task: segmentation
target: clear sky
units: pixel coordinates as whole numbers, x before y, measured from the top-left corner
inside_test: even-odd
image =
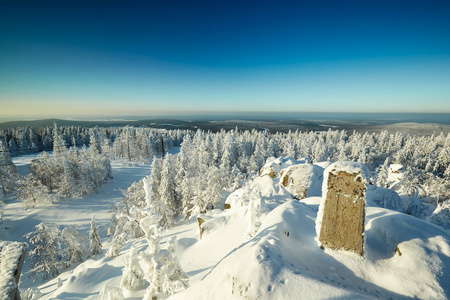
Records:
[[[291,111],[308,112],[433,112],[450,113],[450,1],[421,0],[397,1],[244,1],[220,0],[192,1],[152,0],[90,1],[2,0],[0,4],[0,118],[31,118],[85,115],[148,115],[226,111],[231,112]]]

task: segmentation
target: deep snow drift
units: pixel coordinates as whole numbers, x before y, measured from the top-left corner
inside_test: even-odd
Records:
[[[394,210],[379,207],[384,188],[368,188],[365,227],[365,246],[363,258],[353,253],[319,248],[316,237],[316,221],[321,197],[310,197],[297,201],[281,183],[279,177],[262,176],[255,179],[229,195],[226,201],[232,209],[208,211],[208,224],[200,241],[198,222],[195,216],[185,221],[179,220],[173,228],[161,233],[161,248],[167,248],[169,238],[177,236],[177,255],[183,269],[189,276],[189,287],[173,295],[169,299],[328,299],[332,298],[359,299],[401,299],[405,298],[446,299],[450,297],[450,258],[449,233],[440,227]],[[119,288],[126,260],[132,247],[139,253],[148,250],[148,242],[144,238],[127,241],[117,258],[109,259],[102,254],[93,257],[52,280],[42,283],[23,280],[21,290],[31,286],[40,290],[43,299],[100,299],[100,291],[106,287],[127,299],[139,299],[144,296],[148,283],[140,290],[126,291]],[[89,213],[74,201],[64,201],[53,207],[51,213],[42,209],[12,217],[13,213],[19,213],[17,204],[5,207],[5,219],[11,218],[18,224],[19,219],[28,220],[29,226],[44,218],[58,224],[74,223],[81,218],[82,228],[86,228],[93,213],[101,224],[105,224],[111,207],[118,196],[114,194],[113,201],[103,202],[99,205],[91,204]],[[107,199],[117,188],[120,180],[135,181],[140,176],[148,175],[149,171],[141,167],[122,167],[115,164],[115,182],[107,183],[91,200]],[[104,254],[109,245],[109,237],[102,239]],[[317,169],[323,170],[329,163],[321,163]],[[15,230],[21,234],[26,231],[17,226]]]

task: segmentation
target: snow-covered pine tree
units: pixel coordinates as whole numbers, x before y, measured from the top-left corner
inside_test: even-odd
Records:
[[[433,173],[438,176],[443,177],[446,170],[450,165],[450,150],[443,147],[440,151],[435,164],[433,168]]]
[[[6,194],[11,192],[15,189],[17,180],[19,175],[14,164],[11,159],[8,149],[0,138],[0,189],[2,194]]]
[[[124,288],[128,290],[137,290],[143,287],[144,283],[144,273],[137,259],[137,252],[135,247],[131,247],[130,251],[125,263],[125,269],[124,267],[121,283],[120,285]]]
[[[66,226],[61,233],[61,238],[64,243],[66,247],[68,263],[76,263],[83,262],[87,255],[88,249],[88,238],[82,234],[74,228],[70,226]]]
[[[98,130],[98,128],[96,128],[96,130],[91,129],[90,132],[90,138],[89,151],[93,157],[101,153],[101,147],[97,136],[96,133]]]
[[[56,174],[57,168],[55,165],[54,159],[48,153],[44,151],[39,154],[36,159],[31,162],[30,173],[45,186],[48,187],[50,193],[53,193],[54,189],[56,189],[58,184],[57,173]]]
[[[161,269],[163,280],[162,288],[163,292],[168,295],[172,295],[180,290],[189,286],[188,281],[188,276],[183,270],[176,255],[176,237],[174,236],[168,240],[168,249],[161,258],[163,265]]]
[[[94,255],[102,253],[102,246],[101,244],[97,226],[95,220],[95,216],[93,216],[91,222],[91,224],[89,236],[89,254]]]
[[[158,225],[160,217],[160,216],[154,213],[140,220],[140,226],[141,228],[144,232],[148,243],[150,248],[149,253],[152,255],[159,253],[160,249],[160,237],[158,233]]]
[[[145,278],[150,284],[143,299],[158,299],[167,297],[168,295],[172,295],[183,288],[189,287],[187,282],[188,276],[182,269],[178,259],[175,255],[176,250],[175,247],[175,238],[171,238],[168,242],[168,249],[159,250],[159,244],[153,252],[151,245],[150,247],[150,251],[141,253],[142,259],[148,267],[145,273]],[[159,238],[155,238],[154,241],[159,242]]]
[[[210,166],[207,170],[206,176],[207,180],[207,186],[204,194],[204,198],[206,205],[203,209],[202,207],[200,211],[204,213],[208,210],[212,209],[217,208],[219,202],[221,198],[221,192],[223,188],[223,181],[224,175],[219,168],[214,166]]]
[[[231,171],[231,173],[229,177],[230,179],[228,187],[229,192],[230,191],[234,191],[242,187],[245,179],[245,175],[238,169],[236,165],[234,165]]]
[[[173,212],[166,204],[153,194],[153,183],[150,177],[146,177],[143,181],[145,193],[146,193],[146,197],[147,209],[151,210],[151,211],[159,216],[159,225],[164,228],[168,228],[172,226],[174,221]],[[153,170],[152,173],[153,175]]]
[[[105,256],[108,258],[114,258],[118,256],[123,245],[128,239],[127,238],[127,234],[126,232],[122,232],[122,233],[115,234],[112,240],[110,247],[107,252]]]
[[[34,231],[26,235],[29,240],[32,247],[28,254],[31,259],[30,266],[31,276],[35,277],[42,274],[44,280],[55,277],[59,274],[59,266],[62,258],[60,232],[56,226],[47,225],[43,222],[35,226]]]
[[[181,211],[181,202],[177,194],[176,189],[175,176],[174,171],[171,160],[172,160],[172,155],[168,154],[164,158],[162,164],[160,185],[158,189],[158,192],[160,196],[160,200],[173,212],[174,217],[178,216]]]
[[[151,169],[152,171],[149,177],[151,192],[152,197],[159,199],[160,199],[159,188],[161,181],[162,160],[160,158],[154,157],[151,165]]]
[[[376,184],[378,187],[387,188],[388,186],[388,175],[389,171],[388,162],[388,158],[387,158],[384,163],[384,164],[379,167],[378,175],[377,179]]]
[[[52,203],[52,197],[49,192],[48,188],[41,183],[37,178],[30,173],[26,178],[19,180],[18,185],[18,191],[16,197],[23,203],[26,208],[33,208],[40,204],[48,204]]]
[[[56,123],[54,123],[53,130],[53,154],[56,160],[62,160],[66,152],[66,144],[61,134],[60,135],[59,129]]]

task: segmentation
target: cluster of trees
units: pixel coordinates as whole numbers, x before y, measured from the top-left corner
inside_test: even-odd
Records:
[[[97,226],[95,222],[95,218],[92,218],[89,238],[87,237],[71,226],[67,226],[61,230],[57,226],[43,223],[36,225],[34,231],[26,235],[29,240],[31,247],[28,253],[30,260],[31,277],[40,277],[44,280],[58,276],[62,270],[66,269],[72,265],[82,262],[88,257],[98,254],[102,252],[101,248],[100,239]]]
[[[45,151],[51,151],[53,148],[53,137],[58,133],[64,140],[67,145],[73,146],[73,142],[77,146],[88,145],[89,143],[91,129],[87,128],[71,126],[62,126],[57,128],[48,126],[35,130],[30,127],[18,127],[10,129],[6,129],[0,130],[0,138],[6,145],[11,156],[14,156]],[[102,130],[97,128],[95,131]]]
[[[53,154],[51,157],[47,152],[42,152],[31,164],[30,172],[28,176],[19,181],[17,197],[24,203],[26,207],[34,207],[38,204],[43,203],[50,203],[55,199],[66,197],[75,197],[85,195],[96,191],[105,182],[112,177],[112,172],[109,158],[105,155],[101,154],[100,146],[97,137],[93,134],[90,136],[90,148],[82,147],[81,149],[76,147],[67,148],[64,139],[59,135],[55,124]]]
[[[5,195],[14,191],[16,187],[17,180],[19,179],[19,175],[17,171],[16,167],[12,161],[8,149],[0,139],[0,202],[4,197]]]
[[[182,143],[183,138],[187,131],[177,130],[167,130],[147,128],[136,128],[128,126],[122,127],[109,127],[111,128],[97,127],[91,128],[71,126],[47,126],[35,130],[29,127],[18,127],[11,129],[6,129],[0,130],[0,139],[11,156],[14,156],[45,151],[52,151],[55,145],[54,137],[59,136],[68,147],[76,147],[89,146],[92,140],[92,136],[95,136],[99,144],[99,150],[112,158],[125,158],[131,161],[147,161],[155,156],[161,156],[162,148],[168,150],[174,145],[178,146]]]
[[[179,153],[175,155],[166,155],[163,159],[155,158],[152,164],[152,172],[146,182],[152,199],[156,204],[156,212],[163,216],[160,222],[161,226],[170,227],[174,218],[183,214],[187,218],[193,214],[202,213],[217,206],[222,190],[234,190],[242,186],[244,180],[257,174],[268,157],[291,157],[298,160],[308,156],[312,162],[345,160],[356,161],[366,164],[373,172],[373,183],[387,188],[387,166],[392,163],[402,164],[406,170],[402,184],[404,190],[409,196],[432,202],[435,206],[450,198],[450,136],[441,135],[424,137],[406,136],[399,133],[389,134],[385,131],[378,134],[364,134],[354,133],[350,136],[344,131],[278,133],[273,135],[266,132],[251,131],[239,132],[234,130],[227,132],[223,131],[216,133],[198,131],[192,135],[186,135]]]
[[[427,203],[433,207],[445,205],[444,200],[450,199],[450,136],[439,135],[426,137],[406,136],[398,133],[389,135],[386,131],[376,134],[364,134],[354,133],[348,136],[345,131],[309,132],[295,132],[271,134],[257,131],[245,132],[233,131],[212,133],[200,131],[193,133],[185,133],[184,140],[178,154],[167,154],[162,158],[157,157],[153,158],[151,175],[132,186],[128,192],[131,196],[125,196],[121,206],[121,213],[115,216],[112,223],[117,229],[126,226],[129,230],[142,216],[140,210],[146,206],[144,199],[144,189],[147,193],[148,205],[152,205],[156,213],[161,216],[158,224],[165,228],[172,226],[175,218],[183,215],[185,219],[196,214],[203,213],[220,205],[221,193],[226,190],[231,191],[241,187],[248,178],[257,174],[268,157],[290,156],[298,160],[307,156],[313,162],[325,161],[352,160],[366,164],[373,172],[372,183],[384,188],[389,187],[387,179],[389,164],[395,163],[402,164],[406,170],[403,175],[401,186],[404,192],[411,197],[411,205],[407,205],[406,212],[425,219],[432,211],[427,212]],[[143,233],[137,229],[129,232]],[[137,209],[131,209],[134,205]]]
[[[159,129],[126,127],[120,128],[85,128],[69,126],[58,127],[55,123],[54,127],[43,127],[36,131],[28,127],[24,128],[19,127],[0,131],[0,201],[7,194],[18,192],[17,196],[29,207],[33,207],[38,203],[50,203],[54,200],[63,197],[75,197],[94,192],[108,179],[112,177],[110,165],[110,159],[125,159],[129,161],[150,161],[155,156],[160,157],[163,152],[169,151],[171,147],[180,145],[187,131],[175,130],[168,131]],[[35,152],[41,152],[36,160],[32,162],[30,174],[25,178],[20,178],[10,156]],[[48,154],[47,150],[53,150],[53,155]]]
[[[134,183],[123,193],[122,201],[117,204],[113,210],[115,211],[108,233],[113,236],[110,247],[105,256],[111,258],[117,257],[124,243],[133,238],[145,237],[148,243],[148,250],[144,251],[137,255],[136,250],[132,248],[126,262],[120,287],[126,290],[136,290],[144,287],[144,278],[150,284],[143,299],[157,299],[164,298],[175,293],[179,290],[188,286],[187,280],[188,276],[182,269],[175,252],[175,236],[169,240],[167,249],[161,249],[159,231],[163,228],[161,220],[164,216],[157,211],[160,204],[154,198],[150,198],[148,187],[145,182],[149,179],[145,179]],[[119,288],[105,287],[101,294],[103,298],[112,297],[121,297],[123,291]]]

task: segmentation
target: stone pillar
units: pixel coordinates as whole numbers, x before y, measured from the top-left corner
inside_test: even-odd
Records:
[[[323,213],[321,221],[319,240],[323,247],[333,249],[342,249],[355,252],[360,255],[363,255],[364,235],[365,201],[366,180],[364,172],[365,168],[362,164],[362,169],[355,168],[355,164],[351,163],[350,172],[340,165],[336,167],[327,168],[328,174],[325,174],[326,180],[326,194],[323,195],[324,199],[322,210]]]

